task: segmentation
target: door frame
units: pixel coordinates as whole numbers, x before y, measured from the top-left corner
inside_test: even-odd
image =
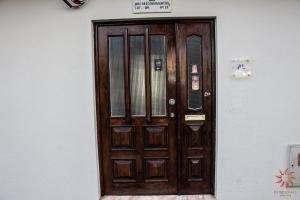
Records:
[[[216,17],[159,17],[157,18],[139,18],[117,19],[92,20],[93,28],[94,62],[94,77],[96,106],[96,122],[97,134],[96,132],[97,140],[98,159],[99,175],[99,180],[100,182],[99,187],[102,197],[104,194],[104,186],[102,162],[103,162],[101,145],[102,139],[100,131],[100,92],[99,92],[101,85],[99,84],[100,82],[99,70],[100,66],[98,55],[99,55],[98,42],[98,31],[97,27],[102,26],[109,26],[132,25],[146,25],[151,24],[182,23],[209,23],[211,28],[211,33],[212,61],[211,59],[212,67],[212,112],[214,116],[212,122],[212,161],[211,165],[212,171],[212,195],[215,195],[215,187],[216,161],[216,117],[217,113],[216,106],[216,97],[217,93],[216,88],[216,45],[215,41],[216,35],[215,29],[216,23]],[[181,151],[178,145],[177,152],[177,166],[181,164],[179,156],[181,155]],[[179,82],[176,82],[176,93],[177,99],[179,94]],[[178,140],[180,132],[179,124],[177,122],[177,140]],[[178,55],[176,57],[176,72],[178,69]],[[180,167],[177,167],[177,174],[179,174]],[[176,55],[177,55],[177,47],[176,49]],[[176,76],[178,77],[178,73]],[[178,103],[177,106],[178,109]]]

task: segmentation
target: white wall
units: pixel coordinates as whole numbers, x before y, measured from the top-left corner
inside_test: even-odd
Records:
[[[299,95],[300,73],[299,59],[300,55],[300,0],[239,0],[173,0],[173,12],[168,14],[132,15],[130,0],[89,0],[88,4],[79,10],[69,10],[61,0],[0,0],[0,200],[98,200],[97,154],[95,126],[95,120],[92,30],[91,20],[104,19],[142,17],[150,17],[217,16],[217,77],[218,81],[217,174],[216,178],[217,188],[216,192],[218,200],[263,200],[288,199],[273,194],[275,190],[282,190],[275,183],[275,176],[279,169],[285,168],[287,163],[287,145],[291,143],[300,143],[299,134],[300,93]],[[230,58],[238,56],[248,56],[252,58],[253,74],[252,79],[239,81],[230,78]],[[292,199],[300,199],[300,190],[296,189],[296,194]]]

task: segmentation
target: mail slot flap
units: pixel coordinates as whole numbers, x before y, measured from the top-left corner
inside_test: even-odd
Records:
[[[205,115],[185,115],[185,121],[201,121],[205,120]]]

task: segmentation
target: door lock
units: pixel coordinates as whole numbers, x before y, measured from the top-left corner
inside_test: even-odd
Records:
[[[175,105],[176,102],[175,99],[171,98],[170,100],[169,98],[169,105]]]
[[[175,117],[175,113],[171,112],[173,113],[170,113],[170,117],[173,118]]]

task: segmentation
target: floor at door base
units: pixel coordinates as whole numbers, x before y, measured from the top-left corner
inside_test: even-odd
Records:
[[[179,196],[173,195],[164,195],[162,196],[107,196],[101,197],[101,200],[217,200],[211,195],[183,195]]]

